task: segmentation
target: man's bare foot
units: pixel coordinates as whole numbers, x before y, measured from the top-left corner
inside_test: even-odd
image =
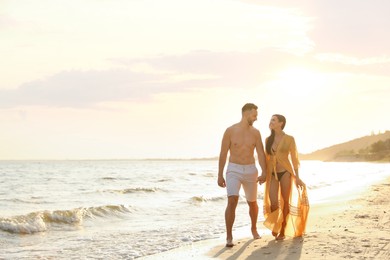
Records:
[[[261,237],[258,233],[256,229],[255,230],[251,230],[252,232],[253,238],[256,239],[260,239]]]
[[[274,239],[279,240],[280,240],[280,241],[285,239],[285,235],[284,234],[280,234]]]
[[[272,235],[276,238],[278,235],[278,233],[274,232],[272,232]]]
[[[227,239],[226,246],[227,247],[233,247],[234,245],[233,240],[231,239]]]

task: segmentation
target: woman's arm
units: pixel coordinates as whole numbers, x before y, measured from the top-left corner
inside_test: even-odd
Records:
[[[299,176],[299,171],[300,165],[298,153],[295,141],[295,140],[292,136],[292,141],[290,147],[290,153],[293,166],[296,178],[296,184],[298,188],[301,186],[305,186],[305,185],[302,181]]]
[[[295,140],[292,136],[292,141],[290,145],[290,153],[293,166],[296,177],[299,178],[299,169],[300,165],[298,153],[295,141]]]

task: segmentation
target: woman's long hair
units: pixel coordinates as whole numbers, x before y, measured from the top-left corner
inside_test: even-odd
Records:
[[[273,130],[271,130],[271,135],[267,138],[266,145],[266,150],[267,154],[271,154],[271,149],[274,142],[275,136],[275,131]],[[286,119],[283,115],[277,114],[272,115],[275,116],[278,118],[278,121],[283,123],[282,128],[281,126],[282,130],[283,130],[286,124]]]

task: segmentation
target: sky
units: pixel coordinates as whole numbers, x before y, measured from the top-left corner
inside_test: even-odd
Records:
[[[263,141],[270,133],[268,123],[273,114],[284,114],[287,119],[285,132],[295,137],[299,152],[306,153],[364,136],[389,130],[390,92],[390,19],[388,15],[390,0],[358,1],[354,0],[282,1],[220,0],[55,0],[0,0],[0,160],[47,159],[95,159],[198,158],[218,156],[223,134],[227,127],[241,120],[241,107],[248,102],[258,105],[258,120],[253,124],[261,133]]]

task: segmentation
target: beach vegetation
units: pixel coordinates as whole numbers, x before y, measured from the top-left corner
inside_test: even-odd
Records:
[[[359,138],[343,143],[335,145],[322,149],[316,151],[309,154],[301,154],[300,158],[304,160],[338,161],[343,162],[363,161],[376,162],[390,162],[390,131],[385,131],[384,133],[380,133],[376,135],[372,134],[370,136],[366,136]]]

